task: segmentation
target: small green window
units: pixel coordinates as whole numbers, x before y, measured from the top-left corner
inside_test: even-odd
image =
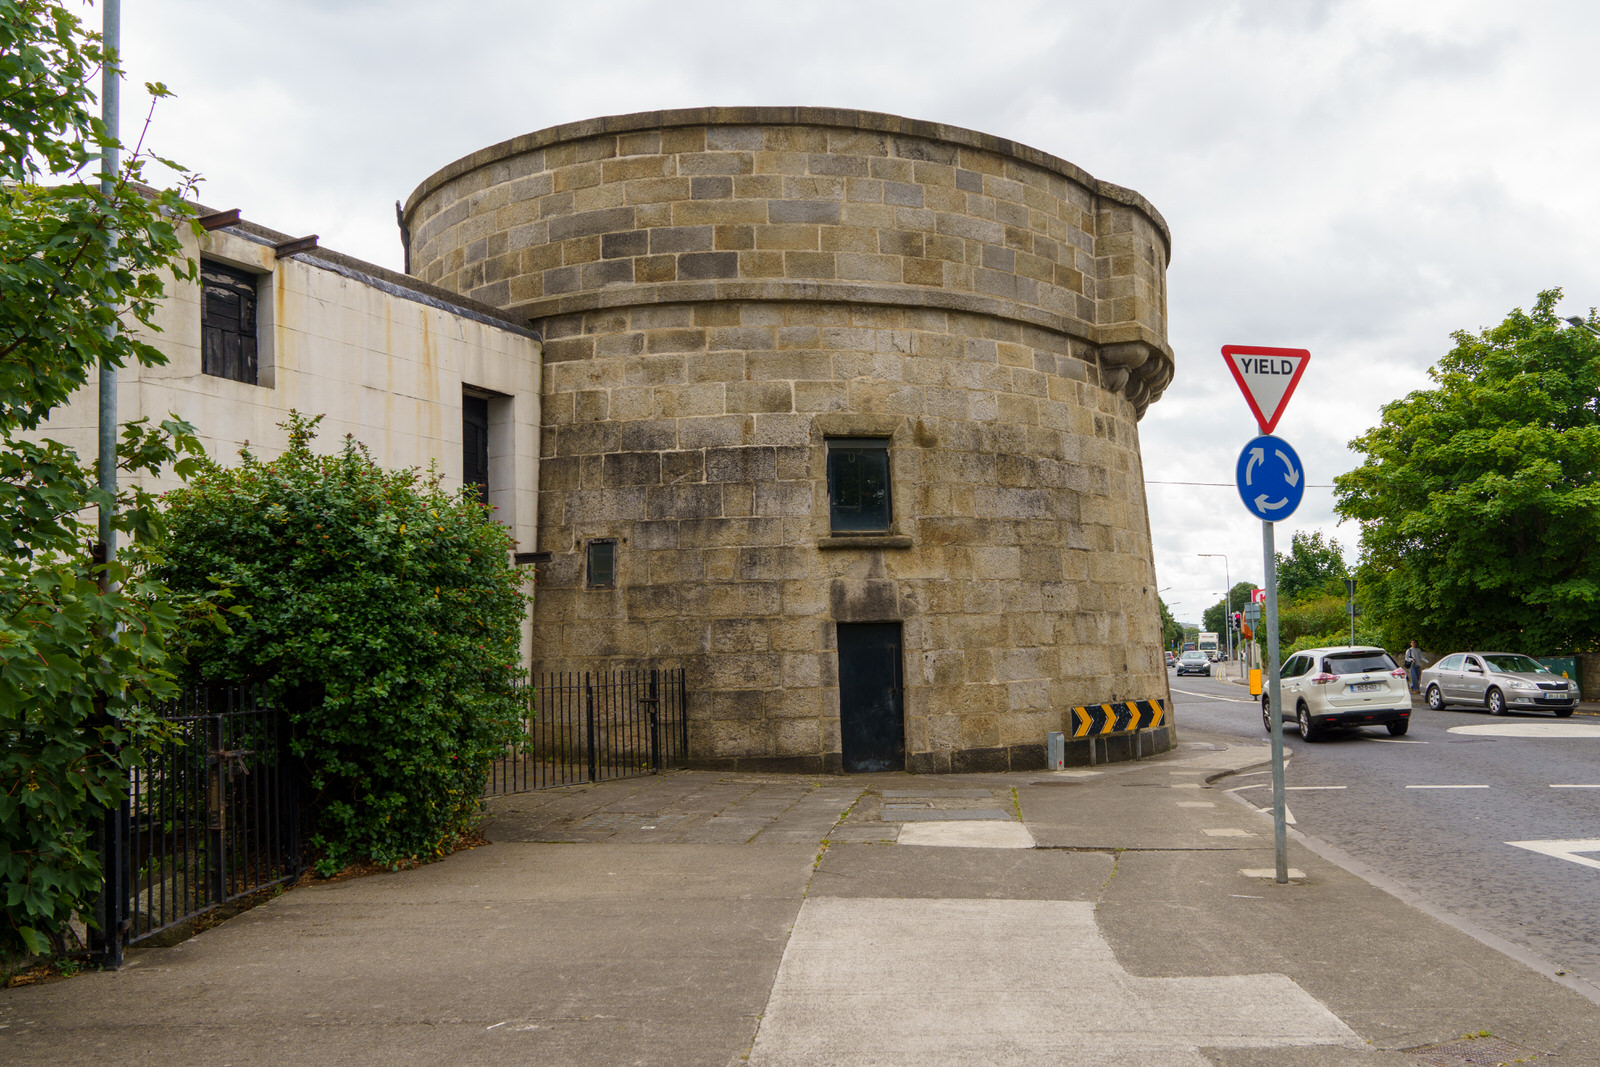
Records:
[[[832,533],[883,533],[890,529],[891,516],[888,438],[834,438],[827,441],[827,471]]]
[[[589,541],[587,547],[587,587],[592,588],[614,588],[616,584],[615,566],[616,558],[616,541],[609,539]]]

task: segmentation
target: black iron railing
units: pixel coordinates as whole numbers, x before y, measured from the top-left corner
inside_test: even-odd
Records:
[[[263,703],[253,691],[218,687],[189,693],[159,710],[171,729],[171,740],[146,754],[144,764],[131,772],[129,801],[106,818],[100,834],[105,877],[100,914],[99,954],[113,966],[120,964],[122,949],[219,906],[296,878],[302,870],[296,761],[289,752],[289,719],[282,709]]]
[[[688,747],[684,672],[681,668],[588,673],[549,673],[536,676],[527,688],[528,710],[524,735],[493,763],[485,796],[504,795],[557,786],[652,774],[683,763]]]

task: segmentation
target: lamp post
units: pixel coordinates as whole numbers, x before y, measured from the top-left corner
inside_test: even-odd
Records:
[[[1572,316],[1564,320],[1575,327],[1583,329],[1600,337],[1600,329],[1577,316]]]
[[[1199,557],[1223,558],[1225,569],[1225,612],[1223,623],[1228,661],[1231,666],[1232,658],[1232,632],[1230,627],[1231,619],[1231,578],[1227,556],[1221,553],[1199,553]]]

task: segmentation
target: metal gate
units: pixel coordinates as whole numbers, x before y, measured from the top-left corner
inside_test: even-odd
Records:
[[[129,800],[104,818],[99,834],[104,877],[94,949],[108,965],[119,966],[124,948],[216,907],[297,877],[302,870],[296,761],[290,756],[288,715],[251,691],[219,687],[191,693],[160,709],[172,731],[171,741],[149,752],[142,765],[131,770]]]
[[[550,787],[652,774],[685,761],[688,743],[684,672],[682,668],[585,673],[554,672],[537,675],[528,687],[529,709],[523,736],[493,763],[484,796],[506,795]]]

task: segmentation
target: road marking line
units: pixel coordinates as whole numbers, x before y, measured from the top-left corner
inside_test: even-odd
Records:
[[[1450,727],[1447,732],[1454,734],[1500,737],[1545,738],[1581,738],[1600,739],[1600,725],[1562,720],[1552,721],[1523,721]]]
[[[1486,784],[1435,784],[1433,785],[1408,785],[1403,788],[1410,789],[1487,789],[1491,787]]]
[[[1285,786],[1285,791],[1310,791],[1333,790],[1343,790],[1348,787],[1343,785],[1326,786]],[[1271,788],[1271,782],[1266,783],[1256,783],[1232,788],[1227,792],[1236,792],[1249,789]]]
[[[1257,783],[1250,785],[1237,787],[1227,790],[1228,793],[1233,794],[1249,789],[1266,788],[1271,788],[1271,783]],[[1296,825],[1296,821],[1290,809],[1285,803],[1285,825]],[[1271,809],[1270,805],[1257,807],[1246,799],[1245,803],[1250,803],[1252,808],[1263,814],[1270,814]]]
[[[1184,690],[1173,688],[1172,692],[1187,695],[1192,695],[1210,700],[1250,704],[1255,704],[1258,702],[1253,699],[1242,700],[1237,698],[1232,698],[1210,694]]]
[[[1577,855],[1577,853],[1600,852],[1600,839],[1584,839],[1582,840],[1550,840],[1510,841],[1506,844],[1590,867],[1600,868],[1600,861]]]
[[[1600,784],[1551,784],[1548,788],[1557,789],[1600,789]]]

